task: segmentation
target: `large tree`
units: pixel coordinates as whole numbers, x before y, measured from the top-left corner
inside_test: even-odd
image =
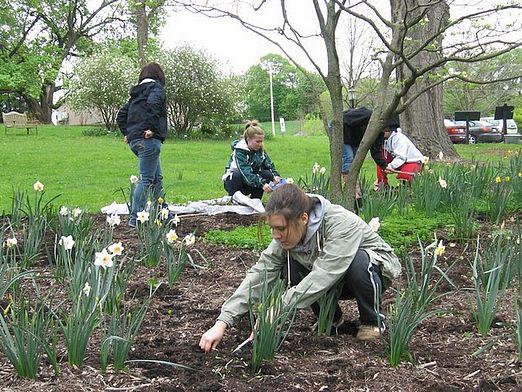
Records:
[[[388,6],[379,1],[368,0],[352,3],[340,0],[299,2],[300,8],[313,7],[313,17],[304,25],[294,18],[286,0],[274,1],[263,0],[246,2],[233,2],[231,7],[220,6],[217,1],[190,1],[175,0],[176,3],[182,3],[189,9],[214,17],[228,16],[238,21],[246,28],[265,38],[277,46],[298,65],[289,51],[298,49],[317,70],[323,79],[329,92],[333,113],[333,131],[330,135],[331,174],[332,196],[339,199],[341,195],[340,175],[342,140],[342,114],[343,108],[341,75],[337,37],[340,18],[344,14],[361,20],[376,34],[383,49],[371,55],[375,61],[379,61],[381,69],[376,104],[366,132],[350,170],[351,175],[348,184],[348,206],[353,205],[356,181],[368,150],[393,113],[401,113],[424,92],[454,78],[469,80],[462,75],[444,73],[444,65],[450,61],[471,63],[491,59],[518,47],[522,44],[516,35],[505,35],[504,25],[490,23],[492,18],[505,17],[514,21],[509,28],[519,32],[522,21],[520,14],[521,6],[515,3],[502,5],[459,7],[459,16],[445,23],[435,23],[431,33],[414,40],[411,35],[413,30],[424,23],[433,24],[437,19],[427,17],[444,0],[428,0],[411,5],[407,0],[391,0]],[[323,59],[314,57],[307,43],[308,39],[319,36],[324,45]],[[264,18],[260,12],[270,7],[278,8],[280,19]],[[420,64],[415,61],[421,53],[434,51],[442,54]],[[441,50],[440,45],[441,37],[451,36],[451,41]],[[422,87],[410,93],[411,87],[422,80]],[[448,143],[446,152],[451,156],[452,146]],[[326,66],[320,66],[326,56]],[[400,80],[396,74],[402,69]]]
[[[119,0],[101,0],[97,1],[77,0],[0,0],[0,22],[2,22],[2,30],[0,34],[0,93],[15,94],[23,99],[32,115],[42,122],[50,122],[52,109],[60,106],[62,101],[54,102],[55,93],[62,88],[59,74],[65,61],[88,51],[94,38],[103,32],[114,22],[120,19]]]

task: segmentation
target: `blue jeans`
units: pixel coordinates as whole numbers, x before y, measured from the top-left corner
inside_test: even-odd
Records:
[[[138,157],[139,177],[133,196],[132,203],[132,210],[130,216],[129,223],[135,225],[138,212],[145,209],[147,198],[149,194],[155,199],[163,196],[162,172],[160,158],[161,141],[153,138],[147,139],[140,138],[132,140],[129,144],[132,152]]]
[[[343,144],[342,163],[342,168],[341,172],[345,174],[347,174],[352,163],[354,159],[355,155],[357,151],[357,147],[353,146],[349,144]]]

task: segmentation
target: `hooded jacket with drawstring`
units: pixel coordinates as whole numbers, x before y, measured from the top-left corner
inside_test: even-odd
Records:
[[[270,282],[280,278],[281,268],[290,268],[290,259],[300,263],[311,272],[298,284],[288,288],[283,297],[283,306],[291,306],[295,304],[298,308],[306,308],[315,302],[326,292],[342,279],[359,249],[366,250],[372,263],[380,266],[383,277],[392,280],[400,275],[401,265],[392,248],[358,216],[338,205],[333,204],[320,195],[309,195],[315,202],[315,208],[309,215],[307,230],[304,240],[294,248],[288,251],[282,248],[280,242],[274,239],[265,251],[263,251],[257,263],[249,269],[244,279],[233,295],[226,300],[222,307],[218,319],[230,325],[248,311],[249,296],[251,293],[253,301],[259,301],[264,277]]]
[[[265,150],[251,150],[248,145],[245,139],[232,141],[231,146],[232,152],[230,156],[225,169],[225,173],[222,178],[223,181],[231,177],[233,172],[239,172],[241,175],[245,184],[254,188],[262,188],[268,181],[260,175],[261,170],[269,170],[273,176],[280,176]]]

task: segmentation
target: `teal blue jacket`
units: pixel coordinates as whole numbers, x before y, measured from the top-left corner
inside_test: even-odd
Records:
[[[260,150],[256,151],[250,150],[245,140],[243,139],[234,141],[231,144],[232,152],[228,160],[223,177],[223,181],[230,177],[233,172],[239,172],[242,176],[245,183],[249,186],[255,188],[262,188],[267,181],[259,175],[262,170],[269,170],[273,176],[280,176],[268,155],[264,150]]]

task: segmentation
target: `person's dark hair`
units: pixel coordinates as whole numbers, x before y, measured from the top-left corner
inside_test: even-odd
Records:
[[[139,75],[138,82],[139,83],[148,78],[153,79],[159,82],[163,86],[165,86],[165,75],[160,65],[154,62],[151,62],[142,67]]]
[[[305,212],[309,214],[314,208],[315,203],[313,201],[306,193],[294,184],[284,184],[275,190],[271,195],[265,208],[264,216],[267,217],[275,214],[279,214],[285,217],[286,221],[291,224],[296,224],[300,216]]]

